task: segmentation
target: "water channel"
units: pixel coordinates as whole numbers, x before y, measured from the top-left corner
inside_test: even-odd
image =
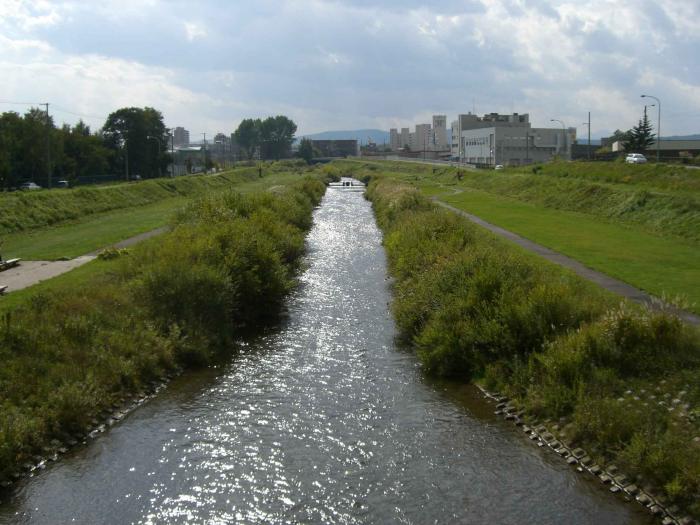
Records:
[[[360,193],[329,188],[308,238],[308,265],[297,291],[289,298],[282,326],[248,344],[242,354],[226,365],[183,375],[105,434],[75,450],[16,489],[10,500],[0,503],[0,523],[80,524],[143,523],[383,523],[606,524],[650,523],[647,517],[570,468],[550,451],[539,449],[508,423],[494,417],[491,408],[471,388],[426,382],[415,357],[394,345],[395,330],[388,309],[390,298],[381,238],[369,205]]]

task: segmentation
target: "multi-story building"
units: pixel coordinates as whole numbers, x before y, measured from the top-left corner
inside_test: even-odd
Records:
[[[177,127],[174,129],[173,140],[175,147],[188,146],[190,142],[190,132],[182,127]]]
[[[415,133],[414,142],[410,149],[413,151],[427,151],[432,149],[432,139],[431,124],[417,124],[415,127]]]
[[[396,128],[392,128],[391,130],[390,128],[390,149],[393,151],[398,151],[402,147],[400,143],[400,136]]]
[[[433,139],[433,146],[436,151],[444,151],[450,149],[450,145],[448,144],[446,124],[447,120],[446,115],[434,115],[432,119]]]
[[[471,114],[459,115],[457,121],[453,122],[452,156],[462,161],[477,164],[496,165],[501,164],[516,165],[547,161],[556,156],[571,159],[571,146],[577,137],[575,128],[562,129],[556,128],[532,128],[527,114],[500,115],[494,112],[480,117]]]
[[[402,149],[408,146],[410,147],[411,140],[410,136],[410,132],[409,128],[401,128],[400,139],[400,144],[399,149]]]

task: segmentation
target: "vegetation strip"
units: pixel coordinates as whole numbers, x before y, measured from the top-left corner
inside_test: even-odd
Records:
[[[413,344],[427,372],[464,381],[474,380],[490,391],[501,392],[510,399],[518,417],[531,428],[535,422],[558,431],[556,438],[563,451],[581,449],[602,469],[621,468],[638,488],[668,509],[679,507],[697,518],[700,514],[700,332],[676,317],[622,301],[569,272],[509,244],[452,213],[438,208],[415,188],[381,176],[373,177],[368,192],[382,230],[391,273],[395,280],[392,310],[402,337]]]
[[[361,176],[365,174],[381,174],[416,185],[425,195],[429,195],[581,262],[589,267],[618,279],[689,311],[700,314],[700,250],[697,242],[691,238],[698,234],[690,225],[700,221],[700,207],[692,203],[700,201],[700,177],[692,171],[680,168],[635,166],[604,163],[559,163],[528,168],[530,175],[521,173],[524,169],[466,171],[460,168],[436,167],[399,162],[342,161],[339,166]],[[610,216],[602,213],[597,198],[601,186],[630,206],[617,206],[618,211],[627,210],[625,214]],[[688,205],[664,208],[653,199],[637,199],[633,196],[656,191],[673,194]],[[672,222],[684,226],[678,236],[631,218],[645,216],[651,223]],[[569,179],[581,188],[576,194],[560,187],[561,181]],[[575,210],[562,205],[568,203],[577,205]]]
[[[172,231],[138,245],[128,252],[116,251],[114,259],[95,261],[77,270],[84,277],[77,281],[66,278],[66,286],[47,288],[27,296],[12,310],[4,309],[0,327],[0,446],[0,483],[5,486],[42,466],[72,445],[104,430],[108,424],[122,418],[135,393],[137,403],[180,368],[208,364],[214,357],[234,352],[236,340],[265,321],[274,319],[286,294],[293,288],[304,251],[304,235],[311,225],[313,208],[323,196],[325,176],[319,173],[267,191],[243,195],[230,190],[202,197],[177,213]]]
[[[669,304],[623,282],[589,268],[577,261],[531,241],[509,231],[494,225],[478,217],[440,201],[436,200],[437,204],[453,212],[458,214],[483,227],[554,263],[570,269],[578,275],[599,285],[606,289],[623,297],[632,300],[655,310],[665,311],[677,316],[687,322],[694,325],[700,325],[700,317]]]

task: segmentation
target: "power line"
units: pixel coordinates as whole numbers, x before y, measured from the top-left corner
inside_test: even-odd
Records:
[[[69,114],[83,118],[92,119],[97,119],[106,120],[108,117],[101,115],[100,116],[94,115],[89,115],[80,113],[52,104],[55,112],[57,111],[60,113],[65,113]],[[0,104],[16,105],[25,106],[46,106],[47,103],[31,102],[5,101],[0,101]]]

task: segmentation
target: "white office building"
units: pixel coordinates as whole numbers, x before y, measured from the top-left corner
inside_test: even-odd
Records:
[[[464,162],[485,165],[517,165],[548,161],[557,156],[566,159],[571,159],[571,146],[576,138],[576,128],[532,128],[527,114],[500,115],[494,112],[480,117],[471,114],[459,115],[458,120],[452,123],[452,156]]]

